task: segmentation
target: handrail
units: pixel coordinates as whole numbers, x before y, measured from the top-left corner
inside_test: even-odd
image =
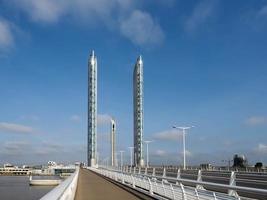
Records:
[[[248,192],[267,194],[267,190],[263,189],[247,187],[231,185],[222,184],[218,183],[209,182],[193,180],[180,178],[166,177],[154,175],[140,174],[134,174],[137,175],[151,178],[162,179],[167,180],[168,181],[186,183],[189,184],[193,184],[205,186],[212,187],[218,187],[222,189],[231,190],[243,191]],[[118,170],[110,169],[106,169],[105,167],[106,170],[118,172],[131,175],[133,173],[123,172],[122,172]]]
[[[267,177],[264,173],[263,175],[248,173],[240,172],[236,172],[234,173],[236,174],[235,181],[240,182],[245,182],[250,183],[255,182],[259,184],[266,184],[267,182],[266,180],[262,180],[263,178],[267,178]],[[204,178],[208,178],[220,180],[224,180],[226,181],[231,179],[230,174],[231,176],[231,171],[224,172],[220,171],[208,171],[204,170],[203,172],[201,169],[202,173],[201,177]],[[192,180],[191,178],[197,178],[198,176],[197,170],[181,170],[180,175],[181,176],[191,176],[190,180]],[[168,168],[165,173],[169,175],[169,176],[166,177],[171,177],[175,175],[177,176],[177,172],[172,171],[168,171],[167,172]],[[155,169],[157,173],[156,174],[160,175],[164,173],[164,168],[153,168]],[[144,173],[145,169],[146,168],[141,168],[140,172]],[[152,168],[148,168],[147,171],[149,170],[151,175],[151,169],[154,169]],[[245,177],[255,177],[254,179],[248,178]],[[195,172],[193,173],[187,173],[190,171]],[[146,173],[144,174],[148,174],[150,173]]]
[[[239,173],[237,174],[251,174],[256,175],[258,174],[265,175],[266,177],[267,173],[267,169],[262,169],[262,171],[245,171],[239,170],[232,168],[230,170],[226,170],[210,169],[206,169],[196,168],[194,169],[182,169],[183,172],[187,171],[188,172],[198,172],[196,171],[201,170],[205,172],[212,172],[210,173],[216,172],[223,173],[227,174],[232,172],[230,171],[234,171]],[[156,168],[158,170],[162,170],[165,168],[163,167],[158,167],[156,166],[152,167],[152,166],[147,168],[151,169]],[[172,168],[164,167],[168,170],[176,170],[180,168],[178,167]],[[142,167],[141,167],[143,171],[146,168]]]
[[[232,168],[232,167],[229,169],[217,169],[219,168],[208,169],[197,167],[196,168],[192,168],[182,169],[185,171],[189,171],[202,170],[200,169],[207,171],[211,171],[226,172],[237,171],[235,172],[254,173],[260,173],[267,174],[267,168],[258,170],[253,169],[249,170],[247,168],[247,170],[240,168],[242,169],[236,168]],[[174,170],[178,170],[176,169],[181,168],[181,166],[175,167],[169,168],[171,167],[165,166],[150,166],[150,168],[155,168],[162,169],[164,168]]]
[[[60,184],[40,199],[41,200],[74,200],[75,195],[78,181],[79,169],[79,167],[77,167],[74,173]]]
[[[210,182],[200,181],[186,179],[178,178],[164,177],[164,178],[160,176],[155,176],[140,174],[143,176],[155,178],[158,178],[167,180],[172,181],[176,181],[184,183],[199,184],[205,186],[214,186],[219,187],[223,189],[237,190],[251,192],[259,192],[267,195],[267,190],[262,189],[254,188],[239,186],[234,186],[223,184]]]
[[[166,181],[165,177],[160,177],[161,180],[155,179],[156,176],[152,176],[141,174],[134,174],[110,169],[102,168],[95,169],[91,168],[90,170],[94,171],[102,175],[112,179],[125,185],[127,185],[140,191],[159,199],[172,199],[195,200],[240,200],[239,196],[230,196],[226,194],[201,189],[187,186],[185,186],[181,183],[171,183]]]

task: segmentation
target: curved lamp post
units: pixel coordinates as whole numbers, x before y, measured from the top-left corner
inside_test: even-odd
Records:
[[[185,127],[181,127],[173,126],[174,129],[177,129],[182,130],[183,134],[183,168],[185,171],[186,167],[186,154],[185,150],[186,152],[185,147],[185,136],[186,132],[185,131],[190,129],[194,127],[194,126]]]

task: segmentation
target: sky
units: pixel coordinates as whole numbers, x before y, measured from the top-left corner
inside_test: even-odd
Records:
[[[8,162],[16,164],[43,164],[50,160],[65,163],[77,161],[86,161],[87,123],[87,63],[91,51],[95,50],[98,61],[98,150],[101,162],[108,158],[110,150],[109,140],[110,117],[115,117],[117,124],[117,150],[124,150],[125,162],[129,162],[130,152],[128,148],[133,145],[133,69],[138,56],[142,55],[144,65],[144,139],[154,141],[149,147],[151,164],[182,164],[182,149],[181,132],[174,130],[171,126],[195,126],[186,133],[186,146],[187,164],[194,165],[207,162],[217,165],[227,165],[223,160],[232,159],[234,154],[244,154],[252,166],[258,161],[267,164],[267,0],[237,0],[233,1],[213,0],[68,0],[0,0],[0,165]]]

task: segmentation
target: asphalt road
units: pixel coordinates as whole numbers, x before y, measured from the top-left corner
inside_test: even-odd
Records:
[[[81,169],[80,171],[75,199],[76,200],[108,200],[106,199],[115,200],[138,200],[142,199],[146,200],[150,200],[154,199],[147,196],[136,191],[132,190],[129,188],[118,185],[120,184],[115,184],[107,179],[93,172],[86,169]]]

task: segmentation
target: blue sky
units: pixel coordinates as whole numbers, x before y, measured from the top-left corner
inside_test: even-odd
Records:
[[[98,107],[99,115],[98,130],[100,159],[108,157],[109,143],[109,116],[117,119],[118,150],[126,150],[125,159],[129,159],[128,147],[133,145],[132,73],[136,58],[141,54],[144,61],[145,125],[143,138],[155,140],[150,146],[152,163],[160,164],[164,163],[181,164],[182,159],[181,155],[182,151],[181,134],[171,129],[172,125],[194,125],[186,139],[189,165],[209,162],[219,165],[223,164],[221,160],[231,158],[236,153],[246,155],[250,164],[260,161],[267,163],[267,36],[267,0],[238,0],[234,1],[210,0],[137,0],[78,0],[74,1],[52,0],[0,0],[0,163],[10,162],[15,163],[44,163],[49,160],[61,162],[86,161],[87,81],[87,62],[90,51],[94,48],[98,59]]]

